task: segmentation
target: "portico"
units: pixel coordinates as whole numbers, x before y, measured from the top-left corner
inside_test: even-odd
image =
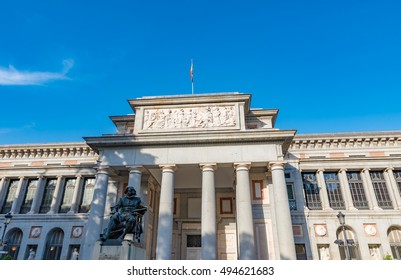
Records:
[[[135,116],[111,117],[117,127],[118,134],[84,138],[87,144],[99,153],[99,169],[95,187],[94,204],[99,206],[99,211],[91,211],[85,236],[91,244],[105,226],[101,218],[108,211],[103,200],[107,197],[108,175],[112,173],[120,177],[126,177],[127,184],[135,187],[149,207],[149,214],[146,220],[144,242],[148,258],[160,260],[193,258],[210,259],[257,259],[258,250],[266,250],[275,257],[280,256],[286,259],[296,259],[283,166],[283,155],[296,132],[292,130],[280,130],[273,127],[278,110],[253,110],[249,109],[250,95],[234,93],[224,94],[191,95],[134,99],[129,101]],[[276,239],[280,246],[273,248],[257,248],[255,244],[259,241],[268,244],[268,240],[258,241],[254,231],[255,225],[254,213],[262,210],[265,215],[259,223],[265,224],[272,234],[265,234],[263,238]],[[91,259],[91,248],[83,248],[83,254],[87,259]],[[265,178],[265,172],[271,173],[274,181],[270,183]],[[277,209],[270,209],[273,198]],[[271,189],[274,196],[267,195]],[[277,224],[276,228],[272,229],[272,224]]]

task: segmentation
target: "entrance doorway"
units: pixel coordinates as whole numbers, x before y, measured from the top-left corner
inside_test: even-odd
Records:
[[[186,259],[189,260],[200,260],[201,258],[201,235],[187,235],[186,254]]]

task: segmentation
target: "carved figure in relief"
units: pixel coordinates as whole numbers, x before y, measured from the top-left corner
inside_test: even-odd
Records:
[[[165,109],[145,110],[144,115],[144,122],[143,129],[163,129],[196,128],[221,127],[234,126],[236,123],[234,109],[232,106],[205,106],[207,107],[191,108]]]
[[[219,108],[217,107],[213,107],[212,111],[213,125],[216,126],[220,126],[221,124],[220,117],[221,113]]]

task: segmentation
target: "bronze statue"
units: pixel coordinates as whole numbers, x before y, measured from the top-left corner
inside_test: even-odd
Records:
[[[140,198],[136,196],[136,191],[133,186],[128,186],[125,192],[125,196],[119,199],[119,200],[115,206],[111,207],[111,217],[108,226],[103,233],[100,238],[103,242],[109,239],[114,239],[123,240],[124,236],[129,233],[133,233],[135,238],[139,243],[140,237],[143,231],[142,228],[142,218],[147,210],[146,206],[143,205]]]

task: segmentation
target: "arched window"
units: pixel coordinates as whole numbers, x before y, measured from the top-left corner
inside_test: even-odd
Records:
[[[55,228],[48,233],[46,240],[46,247],[44,257],[45,260],[59,260],[61,255],[62,248],[64,236],[64,231],[59,228]]]
[[[391,227],[388,232],[388,237],[392,253],[394,259],[396,259],[401,260],[401,227]]]
[[[345,227],[345,230],[348,246],[349,251],[351,259],[355,259],[357,260],[361,259],[360,257],[359,246],[358,241],[356,235],[353,230],[348,227]],[[346,255],[345,250],[342,228],[337,229],[337,239],[336,243],[338,244],[341,259],[344,260],[346,259]]]
[[[20,228],[14,228],[8,232],[5,239],[7,242],[7,250],[9,255],[11,255],[12,259],[16,260],[18,258],[18,254],[20,249],[21,242],[23,237],[23,234]]]

